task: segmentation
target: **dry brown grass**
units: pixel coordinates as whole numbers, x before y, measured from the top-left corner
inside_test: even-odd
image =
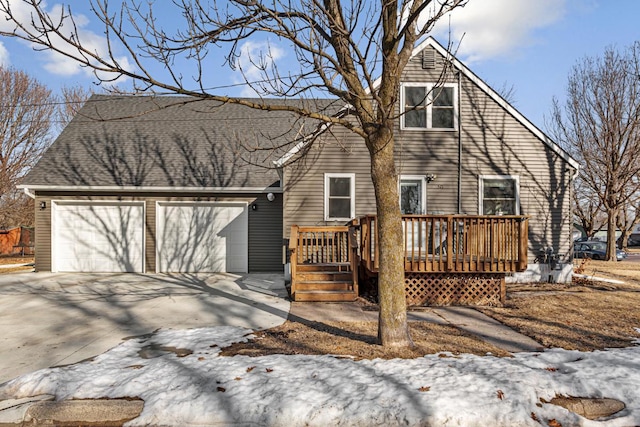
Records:
[[[30,272],[34,271],[34,267],[32,266],[19,266],[21,267],[1,268],[0,270],[0,274],[6,274],[20,272]]]
[[[622,280],[622,284],[575,279],[571,285],[553,284],[512,285],[507,288],[508,301],[504,308],[482,308],[483,312],[546,346],[587,351],[633,345],[640,337],[640,333],[635,329],[640,327],[640,262],[612,262],[588,260],[575,260],[574,267],[577,271],[590,276]]]
[[[640,328],[640,291],[631,289],[628,285],[616,286],[595,282],[582,282],[571,286],[551,285],[532,287],[515,286],[508,290],[508,301],[504,308],[482,308],[481,311],[488,315],[550,348],[558,347],[572,350],[591,351],[600,349],[629,346],[640,337],[635,328]]]
[[[640,263],[627,261],[621,262],[614,262],[590,260],[576,260],[574,263],[574,268],[581,269],[583,274],[615,279],[626,281],[628,285],[640,287]]]
[[[482,355],[489,353],[503,357],[511,354],[464,332],[455,327],[424,322],[410,322],[411,335],[415,344],[415,349],[398,349],[386,348],[376,344],[377,322],[303,322],[287,321],[281,326],[256,333],[256,338],[246,343],[238,343],[223,349],[222,355],[229,356],[236,355],[259,356],[274,354],[287,354],[324,355],[329,354],[352,357],[356,360],[367,359],[417,358],[429,354],[449,352],[455,354],[468,353]]]
[[[27,256],[23,257],[19,256],[0,256],[0,266],[16,264],[31,264],[35,261],[33,256]],[[19,266],[21,267],[0,268],[0,274],[6,274],[18,272],[24,272],[33,271],[33,266]]]
[[[33,263],[34,261],[34,257],[32,256],[27,256],[23,257],[19,256],[0,256],[0,265],[16,264],[20,264]]]

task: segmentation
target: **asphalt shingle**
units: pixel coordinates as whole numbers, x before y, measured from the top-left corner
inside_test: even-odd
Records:
[[[291,147],[284,144],[298,140],[303,135],[314,131],[319,123],[309,119],[302,119],[287,111],[265,111],[236,104],[174,96],[125,96],[93,95],[21,183],[26,186],[159,187],[263,187],[277,185],[279,177],[272,164]],[[334,100],[298,100],[290,101],[267,99],[254,101],[275,105],[304,105],[315,111],[335,112],[341,106]]]

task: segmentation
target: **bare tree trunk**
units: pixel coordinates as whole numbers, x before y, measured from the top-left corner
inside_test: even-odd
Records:
[[[639,202],[636,198],[632,198],[629,202],[623,205],[617,215],[617,226],[620,231],[621,229],[621,235],[619,241],[618,248],[624,250],[628,250],[628,240],[633,231],[634,227],[640,222],[640,209]],[[631,215],[630,211],[634,211],[634,215]]]
[[[616,220],[617,214],[614,209],[608,209],[607,212],[608,219],[607,220],[607,248],[605,257],[607,261],[617,261],[616,252],[617,247],[615,234],[616,228]]]
[[[377,210],[377,222],[379,257],[378,289],[380,309],[379,316],[378,339],[383,346],[400,347],[413,347],[407,323],[404,272],[402,220],[399,204],[398,185],[393,153],[394,142],[392,133],[381,131],[370,137],[369,143],[371,158],[371,175],[375,190]]]

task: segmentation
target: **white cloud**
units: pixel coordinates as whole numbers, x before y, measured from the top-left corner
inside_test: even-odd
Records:
[[[22,1],[16,0],[8,0],[8,3],[11,9],[13,16],[17,18],[21,22],[30,22],[30,8],[27,4]],[[6,15],[0,13],[0,30],[5,31],[12,31],[15,26],[12,22],[6,20]]]
[[[265,70],[269,72],[278,60],[285,56],[285,52],[282,48],[267,41],[259,42],[247,41],[240,46],[240,56],[237,60],[236,64],[238,68],[237,72],[243,75],[235,79],[237,83],[244,83],[245,79],[250,82],[260,82],[266,79]],[[264,91],[260,91],[261,83],[256,83],[253,88],[247,86],[241,90],[241,96],[248,97],[258,95],[265,95]]]
[[[452,43],[455,48],[462,37],[462,43],[458,52],[459,57],[464,58],[465,62],[476,62],[495,57],[502,57],[511,55],[524,46],[530,45],[536,42],[535,30],[557,23],[565,16],[566,0],[470,0],[464,8],[458,8],[438,23],[433,33],[443,42],[448,42],[450,33]]]
[[[76,61],[60,53],[50,50],[45,50],[40,53],[44,59],[44,68],[52,74],[62,76],[74,76],[82,73],[87,76],[93,77],[93,70],[88,67],[83,67]],[[78,37],[83,47],[91,52],[95,52],[100,56],[106,58],[108,54],[108,48],[106,38],[90,30],[90,20],[87,16],[80,13],[73,12],[75,28],[78,33]],[[9,0],[14,18],[26,26],[30,26],[32,12],[32,8],[21,1]],[[52,44],[65,53],[78,56],[78,51],[54,34],[50,35]],[[47,9],[54,22],[61,16],[63,5],[56,4]],[[0,29],[7,31],[13,30],[15,26],[0,15]],[[128,69],[132,66],[127,57],[116,58],[120,65]],[[63,32],[67,30],[70,35],[74,28],[69,20],[66,20],[61,27]],[[47,7],[44,2],[40,5],[43,9]],[[30,27],[29,30],[35,31]],[[103,73],[102,77],[106,77]]]
[[[95,33],[87,28],[90,22],[89,18],[82,14],[74,13],[74,21],[78,34],[78,38],[83,48],[88,51],[97,53],[99,56],[108,60],[108,48],[106,38]],[[54,74],[65,76],[70,76],[82,73],[88,76],[93,76],[94,71],[88,67],[81,67],[78,62],[59,53],[52,51],[46,51],[47,60],[44,66],[46,70]],[[77,50],[67,44],[60,38],[54,36],[53,44],[63,51],[77,56]],[[60,16],[62,5],[54,5],[50,11],[50,16]],[[130,68],[130,63],[126,57],[115,58],[121,66],[125,68]],[[67,21],[70,32],[72,28],[70,21]],[[107,77],[103,73],[100,77]],[[64,31],[64,24],[61,30]]]
[[[0,44],[0,67],[2,66],[6,66],[10,64],[9,57],[9,53],[1,41]]]

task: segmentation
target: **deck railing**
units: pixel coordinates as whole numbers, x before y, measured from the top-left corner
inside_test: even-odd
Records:
[[[403,215],[403,221],[405,272],[517,272],[527,270],[528,216],[481,216],[459,215]],[[360,217],[360,252],[362,265],[369,271],[377,272],[379,264],[378,247],[378,239],[375,215]]]
[[[351,271],[354,285],[357,290],[359,261],[358,254],[358,241],[356,235],[356,228],[352,226],[301,227],[294,225],[291,230],[289,245],[290,257],[291,281],[292,294],[295,293],[295,280],[297,276],[297,267],[301,264],[336,265],[344,267],[346,271]]]

